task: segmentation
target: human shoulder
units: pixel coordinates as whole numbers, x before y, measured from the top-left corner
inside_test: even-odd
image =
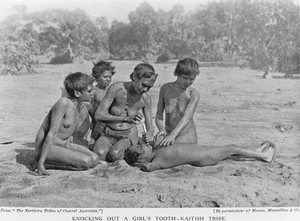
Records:
[[[115,82],[111,84],[108,90],[109,91],[116,91],[120,89],[124,89],[124,82]]]
[[[73,103],[66,97],[61,97],[55,104],[55,105],[62,106],[67,106]]]
[[[54,111],[54,110],[59,111],[64,111],[71,107],[72,104],[73,106],[73,103],[66,97],[62,97],[52,106],[51,110]]]
[[[123,87],[124,86],[124,82],[119,81],[117,82],[112,83],[110,87]]]
[[[166,83],[161,86],[161,90],[169,90],[173,87],[174,83],[175,82],[170,82]]]
[[[163,84],[160,89],[160,96],[164,96],[170,94],[170,91],[174,90],[173,83],[174,82],[170,82]]]

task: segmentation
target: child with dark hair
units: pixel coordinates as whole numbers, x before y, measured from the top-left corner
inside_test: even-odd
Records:
[[[94,63],[94,66],[92,70],[92,76],[95,80],[97,84],[94,88],[94,96],[92,102],[92,109],[91,114],[94,115],[94,114],[107,91],[107,89],[111,83],[112,77],[115,73],[115,66],[112,66],[112,62],[108,62],[103,60],[98,61],[100,62]],[[103,133],[103,130],[105,126],[105,123],[100,121],[96,121],[93,116],[93,125],[91,137],[92,138],[96,141]]]
[[[193,116],[199,101],[200,95],[193,87],[191,87],[195,80],[196,76],[200,73],[197,61],[191,58],[186,58],[178,61],[174,74],[178,78],[173,82],[167,83],[162,86],[159,93],[159,96],[155,121],[159,131],[155,136],[156,141],[161,135],[163,138],[159,144],[165,146],[173,144],[174,142],[179,143],[197,143],[197,138],[196,127],[194,123]],[[164,118],[164,112],[165,114],[165,121]]]
[[[176,67],[174,74],[176,76],[185,75],[189,76],[191,75],[195,75],[195,76],[199,74],[200,73],[199,69],[199,65],[198,65],[197,61],[191,58],[184,58],[186,59],[179,60]]]
[[[268,163],[272,163],[276,149],[276,145],[269,141],[264,141],[259,147],[254,150],[232,144],[225,146],[202,146],[195,144],[184,144],[176,143],[170,146],[161,146],[159,145],[152,148],[152,146],[141,142],[138,146],[128,148],[124,158],[129,165],[136,166],[147,173],[155,170],[167,169],[182,165],[188,165],[200,167],[211,166],[215,165],[222,161],[234,156],[240,157],[238,160],[247,160],[251,159],[258,160]]]
[[[91,102],[93,86],[92,87],[93,78],[80,72],[76,72],[68,75],[64,81],[65,88],[68,93],[69,97],[62,97],[54,104],[45,118],[36,136],[35,142],[36,158],[37,162],[36,169],[38,175],[50,175],[50,173],[45,170],[47,169],[85,170],[96,166],[99,161],[99,157],[85,146],[73,143],[72,136],[81,125],[87,116],[80,117],[80,113],[79,111],[80,107],[83,102]]]
[[[135,67],[133,72],[131,73],[130,78],[133,82],[135,78],[141,79],[142,77],[146,78],[150,78],[151,76],[156,75],[153,66],[148,63],[140,63]]]
[[[143,113],[146,127],[148,132],[146,133],[145,138],[148,141],[152,139],[154,130],[152,123],[151,104],[151,98],[147,93],[154,84],[156,80],[157,75],[151,64],[141,63],[136,66],[133,72],[130,76],[131,80],[130,82],[116,82],[110,86],[105,96],[99,105],[95,114],[95,119],[106,123],[103,135],[95,143],[93,151],[99,155],[101,160],[114,161],[123,160],[125,150],[132,145],[136,145],[138,140],[138,132],[135,124],[141,123],[143,120],[143,116],[139,112],[141,109]]]

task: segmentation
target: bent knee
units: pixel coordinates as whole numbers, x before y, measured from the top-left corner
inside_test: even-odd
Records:
[[[108,152],[107,150],[99,149],[94,149],[93,152],[98,156],[100,160],[104,161]]]
[[[87,169],[95,167],[97,165],[96,161],[97,163],[96,159],[97,161],[96,157],[94,160],[93,157],[84,157],[86,158],[82,159],[82,168],[86,170]],[[98,161],[99,163],[99,160]]]
[[[124,157],[124,151],[118,150],[111,150],[113,151],[109,151],[107,155],[107,160],[111,162],[118,161],[118,160],[122,160]]]
[[[94,167],[99,163],[100,159],[100,157],[96,154],[95,153],[92,157],[93,163],[92,167]]]

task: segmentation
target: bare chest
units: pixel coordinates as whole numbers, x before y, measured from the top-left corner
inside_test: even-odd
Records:
[[[62,120],[62,124],[61,125],[62,129],[67,130],[69,130],[73,132],[77,126],[79,118],[79,113],[77,109],[77,108],[73,107],[75,108],[69,108],[69,109],[65,114]]]
[[[174,92],[169,91],[169,92],[165,94],[164,98],[165,108],[166,113],[171,113],[175,111],[178,112],[184,112],[186,107],[188,104],[190,100],[190,96],[188,92],[185,92],[187,91],[181,93],[172,91]]]

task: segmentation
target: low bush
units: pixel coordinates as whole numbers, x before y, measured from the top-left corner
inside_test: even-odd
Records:
[[[35,47],[33,42],[27,41],[20,41],[2,40],[0,43],[0,75],[22,75],[35,74],[37,73],[36,69],[39,63],[35,55]]]
[[[168,62],[171,58],[169,54],[165,52],[166,53],[164,53],[159,56],[158,57],[156,63],[163,63]]]

